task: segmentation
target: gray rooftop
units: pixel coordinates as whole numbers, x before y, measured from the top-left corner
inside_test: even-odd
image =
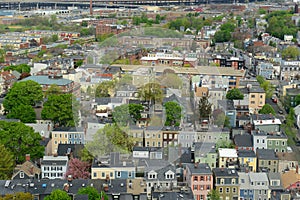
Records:
[[[41,85],[51,85],[55,84],[59,86],[64,86],[72,83],[74,81],[72,81],[68,79],[60,78],[49,78],[49,76],[46,76],[43,75],[39,76],[31,76],[27,77],[21,81],[26,81],[31,80],[36,82],[40,84]]]
[[[195,175],[196,174],[212,174],[212,172],[208,164],[204,163],[196,163],[194,164],[186,164],[186,166],[190,171],[191,173]]]

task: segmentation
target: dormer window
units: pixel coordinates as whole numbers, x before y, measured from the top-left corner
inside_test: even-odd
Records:
[[[156,179],[157,178],[157,174],[154,172],[149,172],[148,177],[148,179]]]

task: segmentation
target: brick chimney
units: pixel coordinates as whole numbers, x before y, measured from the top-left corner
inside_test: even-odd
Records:
[[[25,160],[28,161],[32,160],[30,158],[30,154],[26,154],[25,156]]]

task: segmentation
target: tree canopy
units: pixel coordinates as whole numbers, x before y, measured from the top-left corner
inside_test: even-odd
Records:
[[[33,128],[27,126],[20,122],[10,122],[0,121],[0,143],[4,145],[14,156],[17,163],[21,163],[25,161],[25,156],[26,154],[30,154],[31,158],[40,158],[43,156],[44,152],[44,147],[40,145],[41,137],[39,133],[34,132]]]
[[[31,67],[29,65],[25,64],[22,64],[18,65],[12,65],[4,68],[5,71],[11,70],[13,71],[17,71],[22,74],[23,73],[30,73],[31,69]]]
[[[0,178],[1,180],[5,180],[10,179],[14,168],[15,162],[14,155],[2,144],[0,144],[0,156],[1,154],[0,163]]]
[[[183,83],[182,84],[182,79],[180,77],[179,78],[177,74],[173,73],[167,73],[162,76],[160,81],[161,85],[162,85],[168,88],[180,89],[181,88]]]
[[[44,200],[69,200],[73,199],[67,194],[68,193],[59,189],[55,189],[57,190],[53,190],[50,195],[45,197]]]
[[[293,60],[297,60],[300,55],[300,51],[299,51],[298,47],[294,46],[290,46],[286,48],[282,51],[282,58],[285,59],[289,60],[289,59]]]
[[[176,102],[171,101],[164,104],[164,105],[166,112],[166,120],[165,125],[168,126],[174,125],[176,126],[180,126],[180,122],[182,115],[181,113],[182,109],[180,105]]]
[[[5,109],[5,112],[8,113],[7,117],[10,118],[14,118],[19,119],[23,122],[35,122],[35,115],[34,111],[32,107],[33,106],[38,102],[42,101],[43,95],[41,87],[39,84],[33,81],[29,80],[30,81],[23,81],[15,83],[9,91],[6,96],[4,100],[3,105]],[[26,114],[22,113],[26,111]],[[23,110],[23,109],[27,109],[28,110]]]
[[[214,189],[210,191],[208,195],[209,199],[212,200],[220,200],[221,199],[220,196],[219,192],[216,190]]]
[[[141,87],[138,91],[139,96],[142,100],[156,102],[162,102],[163,96],[163,92],[160,84],[159,83],[151,82],[153,83],[148,83]]]
[[[258,82],[260,83],[260,88],[261,86],[262,90],[263,88],[266,94],[266,98],[271,98],[273,94],[274,90],[274,88],[269,81],[265,80],[265,78],[261,76],[258,76],[256,77]]]
[[[54,84],[50,85],[50,86],[45,93],[45,97],[48,97],[50,95],[57,95],[62,94],[62,91],[58,85]]]
[[[300,94],[298,94],[295,98],[295,102],[296,106],[300,104]]]
[[[204,97],[201,97],[198,104],[198,108],[200,120],[206,119],[210,119],[209,118],[212,112],[212,104],[208,101],[208,97],[206,96],[202,96]]]
[[[0,200],[13,200],[11,199],[16,200],[32,200],[34,199],[33,195],[27,192],[26,193],[22,192],[16,192],[18,193],[11,194],[7,194],[3,197],[0,197]]]
[[[60,126],[74,127],[78,122],[79,120],[78,112],[79,108],[79,103],[72,94],[63,94],[57,95],[53,94],[48,96],[47,101],[44,103],[43,108],[41,115],[43,119],[53,120],[54,124],[58,124]]]
[[[234,88],[230,90],[229,90],[226,95],[226,98],[231,100],[242,99],[244,98],[244,96],[239,89],[235,88]]]
[[[113,93],[115,88],[115,82],[113,81],[105,81],[103,82],[102,82],[96,87],[95,96],[96,97],[100,98],[103,97],[108,97],[112,96]]]
[[[276,114],[274,109],[273,108],[270,104],[265,104],[259,111],[260,114],[270,114],[275,115]]]
[[[141,111],[145,110],[144,109],[144,107],[140,104],[125,104],[115,107],[112,114],[114,122],[118,124],[120,126],[125,126],[136,123],[136,121],[140,119],[141,117]]]
[[[88,195],[88,199],[91,200],[108,200],[108,196],[102,191],[100,193],[93,187],[87,186],[89,187],[81,188],[79,189],[78,194],[86,194]]]
[[[134,139],[127,135],[126,130],[122,129],[116,124],[106,124],[105,127],[97,131],[97,132],[93,137],[93,141],[89,142],[86,146],[89,152],[95,157],[109,154],[111,152],[127,152],[131,151],[134,144]]]

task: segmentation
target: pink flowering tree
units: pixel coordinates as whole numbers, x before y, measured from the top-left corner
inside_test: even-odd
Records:
[[[90,177],[90,164],[87,162],[80,161],[79,159],[75,158],[74,158],[69,161],[69,166],[68,170],[66,174],[66,178],[67,177],[70,175],[71,175],[73,179],[89,179]]]

